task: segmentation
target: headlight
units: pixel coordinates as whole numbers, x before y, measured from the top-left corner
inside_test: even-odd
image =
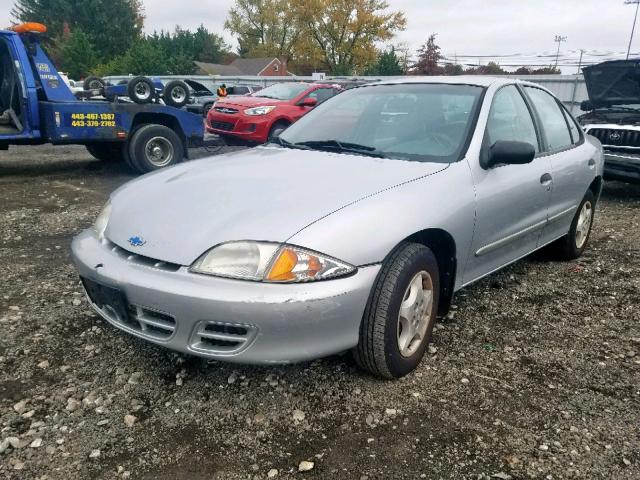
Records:
[[[93,228],[97,234],[100,240],[104,239],[104,234],[107,227],[111,211],[111,205],[109,201],[103,208],[101,212],[96,219],[94,223]]]
[[[231,278],[276,283],[295,283],[330,279],[345,276],[355,272],[356,268],[346,263],[324,255],[295,246],[263,242],[248,242],[244,241],[223,244],[208,251],[191,266],[190,271],[198,273]]]
[[[243,111],[245,114],[251,116],[257,116],[269,114],[271,112],[277,107],[275,106],[263,106],[259,107],[251,108]]]

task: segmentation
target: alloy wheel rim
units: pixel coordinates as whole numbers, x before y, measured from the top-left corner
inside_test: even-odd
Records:
[[[174,101],[178,103],[182,103],[186,98],[186,92],[183,87],[177,86],[178,87],[174,87],[171,93],[171,96]]]
[[[585,244],[589,234],[592,222],[593,214],[593,210],[591,202],[585,202],[580,212],[577,223],[576,227],[575,242],[577,248],[581,249]]]
[[[135,86],[136,95],[137,94],[139,98],[144,99],[145,99],[149,98],[151,94],[151,89],[146,83],[140,82]]]
[[[170,141],[163,137],[154,137],[148,141],[145,147],[146,158],[156,167],[164,167],[172,162],[174,155],[174,148]]]
[[[425,339],[430,324],[432,320],[431,313],[433,301],[433,282],[430,274],[426,271],[420,271],[412,279],[403,296],[403,300],[400,306],[397,327],[397,342],[399,350],[402,356],[406,358],[412,356],[420,347]]]

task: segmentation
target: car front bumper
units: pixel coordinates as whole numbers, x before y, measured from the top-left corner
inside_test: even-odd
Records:
[[[223,136],[231,136],[249,142],[263,143],[267,141],[271,127],[274,122],[270,115],[256,116],[248,116],[241,113],[233,114],[226,114],[212,111],[208,114],[206,125],[207,132]]]
[[[633,183],[640,183],[640,155],[631,153],[613,152],[605,150],[605,156],[604,175],[606,179],[618,180]]]
[[[175,265],[168,267],[122,249],[109,242],[100,242],[92,230],[86,230],[72,241],[72,256],[80,275],[85,281],[112,288],[120,292],[130,312],[128,316],[118,314],[117,309],[98,305],[89,299],[93,309],[111,324],[133,335],[176,351],[214,359],[243,363],[264,364],[297,362],[319,358],[350,349],[357,344],[360,324],[369,295],[381,266],[377,265],[360,268],[354,275],[340,279],[300,284],[272,284],[226,279],[190,273],[187,267]]]

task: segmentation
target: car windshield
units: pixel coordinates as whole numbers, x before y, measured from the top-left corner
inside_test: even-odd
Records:
[[[253,94],[254,97],[270,98],[280,100],[292,100],[309,88],[309,84],[299,83],[279,83],[281,84],[276,84],[263,89]]]
[[[415,161],[450,163],[459,160],[475,122],[475,113],[478,108],[483,88],[469,85],[433,84],[395,84],[363,87],[349,90],[325,102],[287,129],[277,142],[286,147],[346,152],[385,158]]]

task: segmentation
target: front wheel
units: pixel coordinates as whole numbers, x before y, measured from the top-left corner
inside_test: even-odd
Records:
[[[438,311],[440,280],[437,261],[432,251],[423,245],[411,243],[404,243],[397,247],[385,262],[373,288],[361,325],[359,342],[354,351],[356,361],[360,367],[379,377],[390,379],[402,377],[415,369],[422,359],[429,342]]]
[[[131,158],[131,162],[138,171],[145,173],[173,165],[179,162],[183,159],[185,154],[183,145],[179,136],[170,128],[160,125],[146,125],[136,130],[132,137],[129,148],[129,153]]]
[[[569,230],[568,234],[561,238],[551,245],[552,248],[562,260],[572,260],[576,259],[582,255],[587,247],[591,232],[595,213],[595,198],[593,193],[589,190],[583,199],[577,210]]]

